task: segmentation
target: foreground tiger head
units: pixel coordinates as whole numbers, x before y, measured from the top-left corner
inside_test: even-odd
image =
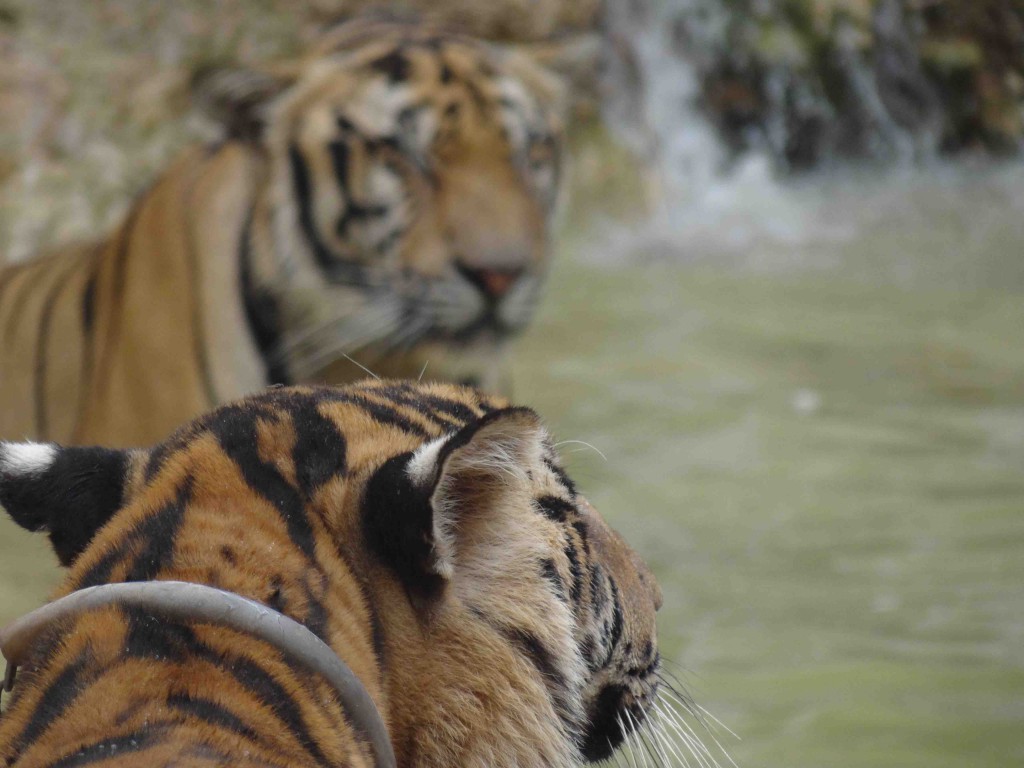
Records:
[[[364,683],[386,721],[400,766],[570,766],[607,757],[653,710],[660,670],[654,617],[662,597],[650,570],[575,489],[536,413],[458,386],[379,381],[338,388],[274,388],[201,417],[152,450],[119,451],[32,443],[0,443],[0,503],[22,527],[48,532],[58,557],[71,568],[59,594],[109,582],[176,580],[211,585],[256,600],[301,622],[332,647]],[[365,765],[365,746],[353,734],[330,687],[257,639],[222,627],[155,619],[142,611],[106,608],[58,628],[23,671],[0,725],[0,758],[5,766],[61,763],[71,755],[99,755],[109,743],[153,765],[168,755],[216,756],[224,762],[248,754],[246,765]]]
[[[293,381],[307,380],[343,352],[353,352],[375,368],[415,375],[401,353],[439,362],[463,354],[490,368],[507,340],[531,320],[550,258],[551,227],[562,179],[564,90],[560,79],[522,52],[423,25],[361,20],[344,24],[325,36],[301,62],[266,72],[214,69],[198,76],[196,89],[202,104],[226,126],[229,135],[252,142],[266,157],[269,174],[251,222],[258,280],[277,317],[281,339],[280,361]]]

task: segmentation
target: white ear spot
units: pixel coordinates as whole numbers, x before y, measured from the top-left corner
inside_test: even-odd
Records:
[[[407,474],[414,486],[421,488],[429,488],[433,485],[437,471],[438,459],[441,449],[449,439],[449,435],[426,443],[416,450],[406,467]]]
[[[0,443],[0,475],[17,476],[40,474],[50,467],[57,456],[58,448],[54,444],[26,442],[27,443]]]

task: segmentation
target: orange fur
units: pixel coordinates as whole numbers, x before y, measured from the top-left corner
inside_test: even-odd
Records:
[[[558,79],[521,53],[438,30],[395,23],[352,22],[327,35],[300,60],[263,71],[212,70],[196,78],[197,99],[224,124],[225,139],[216,145],[189,148],[136,201],[126,219],[106,238],[0,271],[0,437],[125,445],[155,443],[184,420],[271,383],[355,380],[365,374],[349,357],[386,375],[417,376],[429,359],[433,377],[475,380],[495,389],[503,383],[506,345],[530,321],[550,259],[550,231],[561,182],[563,92]]]
[[[654,614],[661,597],[646,566],[579,495],[561,469],[536,414],[462,387],[383,381],[341,388],[276,388],[203,416],[151,451],[131,453],[120,503],[77,554],[58,595],[98,583],[142,579],[183,580],[220,587],[279,609],[319,634],[363,681],[386,721],[400,766],[570,766],[595,756],[593,744],[616,734],[599,730],[601,694],[621,688],[621,704],[642,718],[654,695],[657,663]],[[20,768],[79,755],[80,765],[160,764],[172,754],[192,765],[368,765],[368,751],[345,722],[332,689],[261,642],[229,629],[173,622],[108,608],[59,627],[20,676],[13,700],[0,721],[0,759]],[[27,498],[61,484],[45,466],[14,468],[0,443],[0,500],[17,521]],[[410,499],[433,516],[428,529],[418,534],[414,514],[399,511]],[[404,473],[411,454],[441,438],[417,474]],[[447,546],[425,546],[443,528]],[[65,521],[52,517],[44,526],[54,535]],[[61,458],[68,467],[82,449],[68,449]]]

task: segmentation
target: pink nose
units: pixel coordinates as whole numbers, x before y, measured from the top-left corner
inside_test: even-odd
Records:
[[[457,267],[460,274],[491,300],[499,300],[505,296],[522,275],[522,270],[517,268],[507,269],[498,269],[470,267],[458,262]]]

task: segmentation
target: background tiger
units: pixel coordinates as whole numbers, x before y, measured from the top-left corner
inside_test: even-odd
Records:
[[[387,723],[400,766],[569,766],[606,757],[653,708],[660,672],[653,616],[662,599],[652,574],[575,489],[536,414],[460,386],[382,381],[341,388],[276,388],[219,409],[191,423],[152,451],[67,448],[35,443],[0,443],[0,501],[15,521],[28,529],[48,531],[60,560],[71,568],[59,594],[107,582],[177,580],[211,585],[257,600],[303,623],[332,647],[366,685]],[[367,766],[366,747],[353,736],[332,689],[262,642],[233,630],[190,622],[161,621],[137,610],[110,608],[88,614],[55,630],[21,674],[12,701],[0,720],[0,761],[7,766],[161,764],[172,755],[193,765]]]
[[[265,71],[213,69],[196,78],[200,103],[227,129],[223,142],[190,148],[137,201],[111,237],[0,271],[0,435],[123,445],[150,443],[196,413],[270,383],[311,380],[343,381],[363,374],[345,353],[386,374],[418,375],[429,360],[433,374],[472,379],[497,387],[505,344],[532,316],[548,261],[550,228],[561,182],[563,94],[559,79],[519,52],[424,26],[363,19],[341,25],[325,35],[303,59]]]

